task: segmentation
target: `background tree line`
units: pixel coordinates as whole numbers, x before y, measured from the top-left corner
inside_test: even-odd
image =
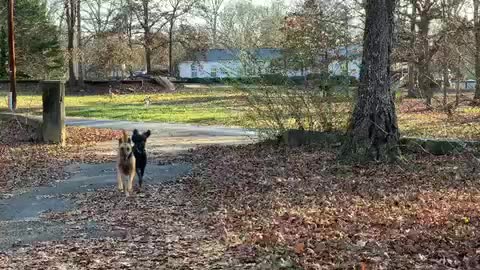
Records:
[[[16,0],[16,13],[19,72],[26,77],[43,78],[70,77],[72,85],[81,85],[84,78],[107,78],[115,75],[121,77],[144,68],[148,74],[162,71],[175,76],[175,64],[196,52],[210,48],[284,48],[292,56],[290,65],[303,68],[325,69],[329,61],[318,62],[318,55],[326,55],[326,50],[351,44],[361,44],[363,36],[364,6],[361,0],[305,0],[289,6],[283,0],[275,0],[267,5],[256,4],[252,1],[200,0]],[[408,63],[408,72],[405,78],[410,96],[421,97],[431,104],[434,90],[441,88],[447,89],[451,80],[475,79],[480,73],[480,37],[479,0],[398,0],[395,12],[396,25],[393,63]],[[6,37],[0,32],[0,62],[3,66],[7,55],[5,51]],[[0,27],[6,30],[6,2],[1,2],[0,11],[2,19]],[[475,98],[480,98],[480,85],[477,85]],[[6,68],[0,70],[1,77],[6,77]],[[298,23],[297,27],[287,27],[289,23]]]

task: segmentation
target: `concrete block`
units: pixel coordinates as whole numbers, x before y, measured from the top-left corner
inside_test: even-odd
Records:
[[[43,81],[41,83],[43,106],[43,114],[42,135],[44,142],[65,145],[66,141],[65,116],[65,105],[64,101],[65,93],[65,83],[62,81]]]

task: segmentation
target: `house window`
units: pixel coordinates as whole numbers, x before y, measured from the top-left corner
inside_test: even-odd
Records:
[[[193,64],[191,66],[191,77],[194,78],[198,77],[197,66]]]
[[[217,68],[216,67],[212,67],[211,70],[211,74],[210,74],[212,78],[216,78],[217,76]]]

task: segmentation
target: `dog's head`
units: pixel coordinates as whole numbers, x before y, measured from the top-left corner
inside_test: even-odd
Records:
[[[147,139],[150,137],[151,133],[151,131],[149,130],[141,134],[136,128],[133,132],[132,139],[135,149],[138,153],[145,153],[145,147]]]
[[[120,156],[124,159],[126,159],[131,156],[132,150],[132,142],[125,131],[124,129],[123,132],[122,136],[119,140],[119,152]]]

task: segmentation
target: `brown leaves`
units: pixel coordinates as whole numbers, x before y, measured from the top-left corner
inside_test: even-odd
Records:
[[[255,245],[268,254],[284,250],[306,269],[318,269],[318,265],[335,265],[341,268],[359,267],[359,261],[365,261],[364,267],[368,269],[415,268],[427,268],[440,263],[429,258],[443,249],[452,257],[458,256],[459,252],[465,252],[479,239],[471,233],[480,224],[470,217],[480,216],[480,211],[472,205],[480,203],[480,185],[475,180],[477,176],[466,174],[459,183],[454,176],[457,170],[469,170],[465,165],[468,157],[416,157],[405,167],[376,164],[354,167],[346,166],[335,163],[335,154],[308,148],[285,149],[262,145],[232,147],[209,147],[193,152],[189,159],[199,163],[192,176],[185,180],[192,190],[189,196],[198,204],[226,207],[225,226],[230,235],[247,235],[243,243]],[[413,256],[423,251],[422,257]]]
[[[295,253],[299,255],[303,254],[305,251],[305,244],[302,242],[300,242],[296,244],[294,248]]]
[[[91,128],[79,127],[67,127],[67,144],[74,145],[78,145],[95,143],[116,140],[121,136],[122,132],[118,130],[104,129]]]
[[[171,162],[189,161],[195,164],[194,172],[177,183],[148,187],[128,200],[111,190],[72,195],[71,199],[79,203],[80,209],[48,217],[75,226],[87,220],[100,224],[115,235],[109,238],[72,240],[62,243],[43,243],[12,256],[0,255],[0,263],[13,263],[20,268],[30,266],[47,268],[59,262],[77,267],[112,269],[126,268],[207,269],[440,269],[478,269],[475,264],[480,257],[478,250],[480,222],[480,185],[477,174],[465,173],[461,180],[456,179],[454,172],[468,170],[464,163],[468,157],[413,157],[406,166],[374,164],[352,167],[337,163],[334,153],[308,147],[291,149],[264,145],[201,148],[182,157],[172,158]]]
[[[94,146],[96,142],[109,141],[118,137],[119,131],[101,129],[87,128],[67,127],[68,138],[66,147],[43,144],[35,141],[37,130],[28,124],[13,119],[5,121],[0,121],[0,191],[11,191],[15,189],[48,184],[52,181],[64,179],[68,176],[63,170],[65,166],[73,162],[103,162],[114,157],[101,156],[96,153]]]

